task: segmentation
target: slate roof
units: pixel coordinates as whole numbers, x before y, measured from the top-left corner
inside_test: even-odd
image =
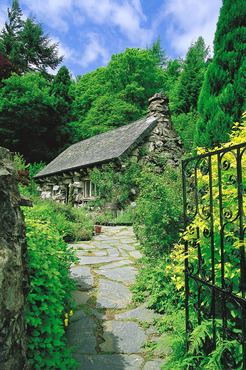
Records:
[[[120,127],[116,129],[100,134],[74,144],[69,147],[59,155],[35,176],[36,179],[47,176],[67,171],[107,162],[116,159],[123,160],[140,142],[145,136],[153,130],[157,123],[157,117],[148,117]]]

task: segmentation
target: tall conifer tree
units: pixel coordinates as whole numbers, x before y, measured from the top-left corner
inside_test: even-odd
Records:
[[[21,72],[34,71],[41,71],[45,72],[48,67],[55,69],[61,62],[63,58],[59,56],[58,49],[58,43],[54,43],[52,44],[48,34],[44,34],[42,23],[36,23],[35,19],[28,17],[24,22],[22,19],[22,12],[18,0],[12,0],[12,7],[7,9],[8,19],[0,33],[0,53],[11,61]]]
[[[197,145],[213,148],[223,142],[228,141],[228,135],[234,122],[239,120],[244,109],[246,109],[246,4],[245,0],[223,0],[223,5],[221,9],[214,41],[214,58],[207,71],[199,99],[198,108],[200,116],[197,126],[195,141]]]

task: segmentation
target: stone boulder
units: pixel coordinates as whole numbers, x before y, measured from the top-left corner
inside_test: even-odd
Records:
[[[26,357],[27,343],[27,332],[25,312],[25,300],[27,296],[29,288],[28,270],[26,256],[27,249],[26,240],[26,231],[23,213],[20,209],[20,205],[26,204],[26,199],[21,198],[17,184],[17,171],[14,166],[11,153],[7,149],[0,147],[0,368],[6,370],[19,370],[28,369],[29,367]]]

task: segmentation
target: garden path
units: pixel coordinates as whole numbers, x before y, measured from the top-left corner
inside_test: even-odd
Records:
[[[145,342],[160,342],[156,328],[152,323],[154,318],[160,316],[147,308],[147,302],[137,307],[132,304],[132,295],[129,288],[135,281],[138,259],[142,257],[140,253],[136,248],[138,244],[134,235],[132,227],[103,227],[100,234],[94,236],[91,241],[70,244],[76,251],[79,263],[71,267],[71,277],[77,281],[79,289],[74,292],[74,299],[77,307],[76,314],[71,317],[71,322],[67,328],[68,346],[74,347],[73,356],[79,364],[78,370],[82,369],[87,370],[112,370],[116,369],[133,370],[137,369],[152,370],[160,369],[165,362],[164,358],[158,358],[161,349],[155,349],[153,359],[147,359],[147,349],[141,347]],[[166,352],[170,351],[167,346]]]

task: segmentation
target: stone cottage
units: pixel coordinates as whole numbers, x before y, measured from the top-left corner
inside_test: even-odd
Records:
[[[60,202],[67,203],[69,195],[76,206],[84,205],[98,195],[97,186],[90,181],[88,170],[106,163],[115,162],[120,166],[124,164],[124,160],[129,159],[132,161],[144,160],[143,156],[160,152],[166,155],[168,163],[172,165],[177,165],[182,153],[182,143],[180,138],[176,134],[172,125],[168,103],[168,99],[165,94],[161,92],[154,95],[149,101],[149,108],[147,117],[104,133],[95,136],[72,145],[59,155],[35,176],[35,180],[39,185],[39,189],[42,198],[46,198],[53,199]]]

